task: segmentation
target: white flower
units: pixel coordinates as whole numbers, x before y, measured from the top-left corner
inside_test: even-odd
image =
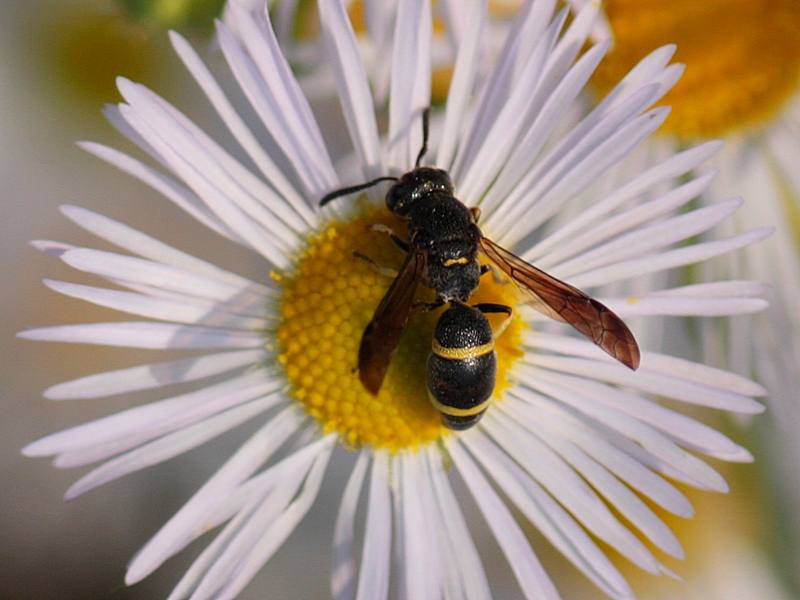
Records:
[[[707,490],[726,491],[726,482],[694,453],[732,461],[750,461],[750,453],[711,428],[655,401],[654,397],[748,414],[761,412],[759,386],[737,375],[644,349],[641,368],[634,373],[565,328],[516,306],[513,322],[497,342],[500,370],[495,401],[480,424],[462,434],[444,430],[425,393],[424,365],[434,315],[414,315],[379,395],[368,394],[352,371],[362,330],[389,285],[384,276],[351,254],[357,249],[382,264],[400,264],[402,252],[364,223],[390,217],[376,188],[368,200],[338,199],[330,211],[318,209],[318,200],[332,189],[411,169],[421,146],[421,113],[430,100],[431,11],[428,2],[403,2],[398,9],[392,60],[387,143],[381,143],[367,77],[344,8],[337,0],[319,2],[323,34],[358,168],[338,175],[310,109],[265,18],[233,3],[228,10],[237,36],[220,24],[219,43],[240,88],[269,134],[270,145],[262,145],[184,39],[173,34],[173,44],[247,158],[246,164],[237,160],[169,104],[142,86],[120,79],[124,103],[108,112],[112,122],[161,166],[161,171],[103,145],[83,144],[88,150],[146,182],[216,232],[261,254],[271,278],[248,281],[96,213],[70,206],[63,210],[74,222],[127,252],[123,254],[42,241],[37,245],[75,268],[104,277],[122,290],[48,281],[55,290],[148,320],[38,328],[20,334],[31,339],[145,348],[200,350],[189,358],[94,375],[56,386],[45,394],[54,399],[99,397],[197,382],[191,390],[43,438],[24,449],[29,456],[55,455],[59,468],[105,461],[71,487],[68,497],[187,451],[249,419],[265,422],[132,560],[125,582],[139,581],[211,528],[222,527],[176,587],[171,598],[230,598],[236,596],[288,537],[316,499],[332,451],[340,444],[353,451],[356,460],[341,503],[333,544],[332,592],[335,598],[385,598],[393,578],[401,595],[409,597],[489,598],[492,590],[450,480],[456,472],[467,486],[527,598],[556,598],[558,593],[499,492],[610,598],[631,598],[631,589],[593,537],[652,574],[669,572],[632,529],[667,555],[682,557],[679,541],[640,496],[672,513],[689,518],[693,507],[667,478]],[[430,137],[436,147],[425,160],[451,172],[461,201],[482,208],[482,232],[540,267],[589,291],[611,283],[617,291],[601,300],[634,326],[643,315],[737,315],[763,309],[760,284],[744,281],[712,282],[627,297],[624,290],[638,278],[726,254],[763,238],[763,229],[697,245],[688,241],[731,217],[741,203],[736,198],[696,210],[686,206],[711,180],[685,177],[719,148],[714,142],[680,153],[599,195],[591,207],[540,240],[542,228],[659,126],[668,110],[650,109],[681,75],[667,46],[649,56],[589,115],[561,138],[553,135],[607,49],[604,43],[582,52],[598,8],[591,4],[565,28],[566,11],[553,15],[554,1],[526,4],[487,79],[478,78],[486,16],[484,2],[470,2],[446,109]],[[476,296],[512,302],[513,288],[484,277]]]

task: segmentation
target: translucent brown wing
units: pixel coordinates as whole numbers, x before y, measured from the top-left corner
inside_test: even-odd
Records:
[[[365,388],[374,395],[378,393],[390,364],[392,356],[400,341],[412,307],[417,287],[426,268],[427,256],[424,252],[411,249],[406,260],[375,312],[371,321],[366,327],[361,340],[358,359],[359,377]]]
[[[549,275],[484,237],[481,241],[481,247],[486,256],[490,259],[516,283],[524,295],[524,302],[538,311],[555,319],[568,323],[610,355],[634,370],[638,368],[640,361],[640,351],[633,335],[621,319],[605,306],[576,288]]]

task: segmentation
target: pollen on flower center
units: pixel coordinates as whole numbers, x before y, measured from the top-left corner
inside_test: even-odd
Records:
[[[389,269],[399,269],[404,259],[403,252],[386,236],[371,230],[369,225],[375,223],[388,224],[400,234],[404,233],[403,223],[384,209],[370,208],[348,221],[332,221],[310,238],[291,272],[280,274],[279,280],[284,289],[281,310],[281,323],[276,333],[279,347],[278,362],[283,365],[290,385],[289,395],[302,403],[307,413],[316,418],[326,432],[337,431],[346,445],[353,447],[369,445],[394,451],[433,442],[447,432],[428,397],[426,382],[426,362],[431,346],[433,329],[442,310],[413,314],[378,395],[374,396],[364,389],[355,370],[360,339],[377,306],[391,284],[391,279],[367,261],[354,255],[354,250]],[[507,371],[519,355],[524,322],[515,316],[497,341],[498,371],[495,398],[509,385]],[[515,285],[497,283],[487,273],[471,301],[515,304]],[[433,300],[433,292],[421,284],[419,300]]]
[[[675,60],[686,65],[685,74],[663,100],[674,108],[663,129],[684,138],[712,137],[760,124],[774,116],[797,90],[800,79],[800,2],[793,0],[608,0],[603,3],[614,33],[614,47],[592,79],[600,98],[647,53],[664,44],[677,44]]]

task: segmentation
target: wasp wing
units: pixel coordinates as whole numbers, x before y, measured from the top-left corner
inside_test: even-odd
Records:
[[[360,343],[358,364],[360,381],[372,395],[377,395],[388,369],[392,356],[400,341],[412,307],[417,287],[425,270],[427,258],[426,252],[411,250],[399,272],[377,308],[371,321],[366,327]]]
[[[524,296],[524,302],[538,311],[557,320],[568,323],[610,355],[634,370],[638,368],[640,361],[640,351],[633,335],[621,319],[603,304],[593,299],[580,290],[555,278],[530,264],[485,237],[481,241],[481,248],[485,255],[491,260],[517,284]]]

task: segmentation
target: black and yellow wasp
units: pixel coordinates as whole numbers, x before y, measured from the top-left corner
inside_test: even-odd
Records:
[[[497,365],[493,331],[485,313],[505,313],[509,319],[513,309],[501,304],[467,304],[481,277],[491,268],[478,262],[481,253],[515,282],[521,291],[524,302],[544,314],[569,324],[617,360],[635,371],[640,361],[640,352],[634,337],[624,322],[605,306],[576,288],[549,275],[484,237],[477,223],[481,211],[466,206],[454,196],[454,186],[448,173],[442,169],[419,165],[427,152],[429,109],[423,112],[423,144],[413,169],[400,177],[384,176],[362,184],[332,191],[319,202],[324,205],[336,198],[366,189],[386,180],[394,181],[385,198],[387,209],[408,223],[408,240],[403,240],[385,226],[374,227],[388,233],[396,245],[407,253],[406,259],[363,333],[358,356],[358,371],[361,382],[370,393],[377,395],[413,308],[432,310],[447,304],[435,328],[432,349],[427,362],[429,394],[446,427],[458,430],[467,429],[478,422],[486,410],[495,386]],[[421,281],[437,294],[433,303],[415,302],[416,291]]]

